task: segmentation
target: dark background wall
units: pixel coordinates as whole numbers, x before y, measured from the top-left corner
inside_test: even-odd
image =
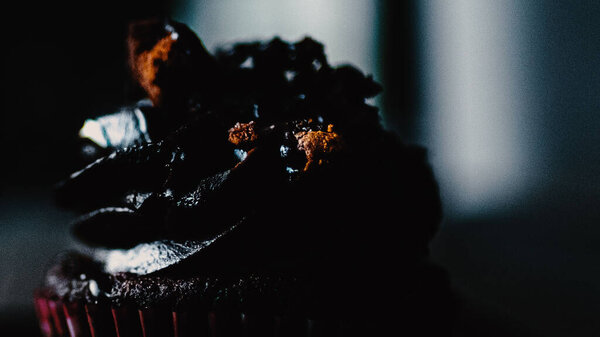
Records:
[[[1,167],[0,186],[15,185],[19,186],[53,182],[64,173],[65,168],[72,164],[72,152],[62,149],[71,144],[74,130],[78,130],[85,117],[105,113],[128,100],[128,75],[126,71],[124,39],[128,20],[164,13],[168,7],[165,1],[128,1],[122,2],[110,0],[87,2],[14,2],[11,7],[3,10],[4,18],[0,24],[3,30],[1,80],[0,148],[3,160]]]
[[[506,74],[505,68],[517,77],[490,76],[475,84],[455,73],[436,68],[434,58],[449,60],[460,44],[435,49],[430,46],[448,41],[444,32],[433,30],[427,19],[443,2],[391,1],[378,2],[378,24],[372,28],[378,49],[380,79],[386,88],[381,101],[385,121],[407,141],[427,145],[436,173],[442,183],[446,217],[432,245],[432,259],[448,270],[455,289],[464,301],[456,328],[458,336],[588,336],[600,333],[596,317],[600,312],[599,228],[600,172],[600,99],[600,5],[594,2],[510,1],[512,11],[501,19],[484,9],[476,13],[499,19],[491,26],[484,20],[463,24],[454,41],[464,41],[475,32],[482,34],[481,41],[495,41],[494,36],[503,33],[501,53],[508,63],[485,62],[487,55],[470,55],[475,63],[502,70],[494,74]],[[165,1],[110,1],[72,4],[19,2],[3,11],[0,80],[0,232],[0,330],[20,329],[23,335],[37,333],[29,298],[49,258],[70,243],[68,224],[73,215],[52,205],[50,186],[71,171],[76,162],[72,149],[74,136],[86,117],[105,113],[132,99],[125,62],[124,36],[128,20],[171,11],[173,4]],[[461,204],[462,196],[451,189],[465,193],[444,156],[460,158],[466,148],[442,146],[436,128],[455,117],[452,111],[461,111],[461,102],[438,109],[431,108],[445,82],[472,85],[508,85],[522,102],[517,125],[522,122],[529,132],[502,150],[510,153],[529,148],[524,160],[536,163],[524,166],[518,177],[525,187],[519,196],[491,198],[492,202]],[[453,7],[459,14],[484,1],[457,1]],[[497,173],[480,170],[461,176],[467,182]]]

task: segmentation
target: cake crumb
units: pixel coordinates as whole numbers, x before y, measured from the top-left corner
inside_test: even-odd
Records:
[[[152,49],[142,52],[135,58],[135,62],[133,66],[136,75],[140,84],[147,92],[151,100],[155,105],[159,105],[161,100],[161,87],[155,82],[158,74],[161,63],[165,64],[168,60],[170,52],[176,40],[170,34],[157,42]]]
[[[255,121],[251,121],[248,123],[243,123],[237,122],[229,131],[229,135],[228,140],[235,145],[239,146],[252,143],[258,139],[258,136],[255,129]]]
[[[329,124],[327,127],[327,131],[302,131],[294,134],[294,135],[298,142],[298,149],[305,152],[307,161],[303,170],[308,171],[312,167],[322,165],[329,162],[328,157],[332,154],[341,151],[344,147],[344,143],[342,138],[340,135],[333,131],[333,125]]]

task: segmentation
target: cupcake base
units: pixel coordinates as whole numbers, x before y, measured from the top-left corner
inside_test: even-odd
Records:
[[[212,337],[271,336],[277,337],[284,336],[305,337],[328,336],[346,336],[350,335],[346,325],[338,319],[330,321],[262,314],[252,314],[228,312],[195,310],[173,311],[153,308],[141,309],[126,306],[118,307],[102,304],[88,304],[55,300],[38,293],[34,301],[42,335],[46,337],[60,337],[64,336],[77,337],[166,337],[208,336]]]

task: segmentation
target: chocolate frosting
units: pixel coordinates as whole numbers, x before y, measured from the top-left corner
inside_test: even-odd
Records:
[[[109,115],[87,121],[79,135],[86,141],[88,164],[57,185],[57,199],[61,205],[81,211],[83,215],[74,222],[73,231],[78,239],[93,248],[92,259],[104,274],[165,275],[193,276],[244,271],[285,270],[352,274],[356,270],[376,269],[381,265],[417,258],[426,254],[427,244],[435,232],[441,216],[437,186],[422,148],[402,144],[396,135],[382,128],[376,108],[365,102],[382,90],[378,84],[350,65],[330,66],[323,52],[323,45],[307,37],[293,44],[275,38],[267,42],[238,43],[210,54],[189,27],[171,20],[149,20],[132,23],[128,37],[129,59],[133,79],[144,91],[148,98]],[[90,145],[99,151],[89,151]]]

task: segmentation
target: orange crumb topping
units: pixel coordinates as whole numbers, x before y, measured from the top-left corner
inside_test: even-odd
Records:
[[[143,52],[136,56],[134,67],[140,84],[147,92],[152,102],[156,105],[160,105],[161,89],[155,82],[159,68],[160,62],[164,63],[168,60],[168,56],[175,41],[170,35],[163,38],[156,43],[152,49]]]
[[[333,132],[333,125],[329,124],[326,131],[303,131],[299,132],[294,135],[298,142],[298,149],[305,152],[307,160],[304,171],[308,170],[313,166],[321,165],[328,162],[327,158],[330,154],[341,151],[343,148],[343,140],[339,134]]]
[[[229,134],[228,141],[236,145],[240,145],[250,143],[256,141],[258,137],[254,127],[256,122],[252,121],[248,123],[237,123],[229,130]]]

